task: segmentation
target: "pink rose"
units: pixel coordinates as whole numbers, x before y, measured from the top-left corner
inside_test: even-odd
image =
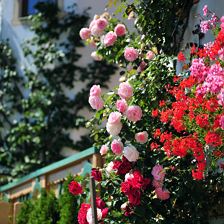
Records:
[[[220,18],[220,22],[223,23],[224,23],[224,16],[223,16]]]
[[[113,140],[111,144],[111,148],[114,154],[119,155],[122,153],[123,149],[123,143],[119,140],[115,140],[117,139]]]
[[[106,129],[109,134],[113,136],[115,136],[119,135],[120,132],[122,128],[122,123],[120,122],[113,124],[112,124],[108,122],[107,121],[106,128]]]
[[[91,53],[91,57],[96,61],[102,61],[103,57],[95,51]]]
[[[154,179],[158,181],[162,181],[162,183],[165,177],[165,170],[164,170],[162,165],[157,164],[157,165],[154,166],[151,173],[153,175]]]
[[[100,29],[96,26],[98,25],[93,25],[91,28],[91,34],[94,36],[101,36],[103,34],[103,30]]]
[[[158,188],[157,189],[156,187],[155,192],[157,196],[160,200],[165,200],[169,199],[170,195],[170,192],[168,190],[164,189],[164,190],[160,187]]]
[[[135,135],[135,140],[139,143],[143,144],[147,142],[148,140],[148,133],[145,131],[137,133]]]
[[[114,44],[117,39],[117,35],[112,31],[111,31],[109,32],[105,35],[105,36],[103,40],[103,42],[106,47],[111,46]]]
[[[91,29],[95,24],[96,26],[96,19],[93,19],[90,23],[89,27],[90,31]]]
[[[140,107],[139,106],[135,106],[136,105],[132,106],[129,106],[126,112],[125,113],[126,116],[129,121],[136,122],[140,120],[141,120],[142,115],[142,111]]]
[[[109,116],[108,121],[110,124],[115,124],[120,122],[121,118],[121,116],[122,116],[120,112],[111,112]]]
[[[127,47],[124,52],[124,56],[126,60],[131,62],[135,61],[138,57],[138,50],[132,47]]]
[[[104,103],[101,97],[97,96],[90,96],[89,99],[89,101],[88,101],[90,105],[93,109],[98,110],[102,109],[104,105]]]
[[[132,97],[133,93],[133,89],[131,85],[127,82],[124,82],[120,83],[118,90],[118,95],[122,98],[127,100],[128,99]]]
[[[219,122],[221,129],[223,129],[224,131],[224,116],[223,114],[220,118]]]
[[[114,32],[115,32],[117,36],[124,36],[126,33],[126,29],[125,25],[121,24],[117,24],[114,30]]]
[[[101,90],[100,85],[93,85],[90,90],[90,96],[96,96],[100,97],[101,93]]]
[[[117,110],[122,113],[124,113],[127,109],[128,105],[125,99],[120,99],[122,100],[117,100],[116,105]]]
[[[108,146],[104,145],[102,145],[100,149],[100,153],[101,155],[105,155],[108,151],[108,149],[109,151]]]
[[[79,33],[79,34],[81,38],[81,39],[85,40],[90,38],[91,32],[92,31],[88,28],[82,28]]]
[[[100,18],[95,21],[95,25],[96,25],[98,29],[103,30],[105,29],[108,24],[108,21],[104,18]]]
[[[132,145],[131,145],[124,147],[124,155],[129,162],[135,162],[137,161],[139,157],[139,153],[137,149]]]
[[[153,51],[148,51],[146,55],[146,59],[151,60],[155,57],[155,55]]]

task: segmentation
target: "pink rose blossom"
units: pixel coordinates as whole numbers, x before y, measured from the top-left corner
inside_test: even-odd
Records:
[[[114,32],[115,32],[117,36],[124,36],[126,33],[126,29],[125,25],[121,24],[117,24],[114,30]]]
[[[101,97],[97,96],[90,96],[89,99],[89,103],[92,108],[96,110],[99,110],[103,108],[104,104],[104,103]]]
[[[139,158],[139,153],[137,149],[132,145],[127,145],[129,146],[124,147],[124,155],[129,162],[136,162]]]
[[[108,119],[108,123],[113,124],[115,124],[120,123],[121,119],[121,115],[122,117],[121,113],[117,112],[111,112]]]
[[[154,179],[158,181],[162,181],[162,183],[165,177],[165,170],[164,170],[162,165],[157,164],[157,165],[154,166],[151,173],[153,175]]]
[[[79,34],[81,38],[81,39],[85,40],[90,38],[91,32],[92,31],[88,28],[82,28],[79,33]]]
[[[112,124],[108,122],[107,121],[106,128],[107,131],[110,135],[115,136],[119,135],[120,132],[122,128],[122,124],[121,122],[114,124]]]
[[[101,36],[103,34],[103,30],[99,29],[95,24],[94,26],[92,26],[91,30],[91,34],[94,36]]]
[[[127,47],[124,52],[124,56],[126,60],[131,62],[135,61],[138,57],[138,50],[132,47]]]
[[[91,31],[91,29],[96,23],[96,19],[93,19],[90,23],[89,28]]]
[[[115,43],[117,39],[117,35],[112,31],[108,32],[105,36],[103,40],[103,42],[106,47],[114,45],[114,43]]]
[[[119,155],[122,153],[123,149],[123,143],[119,140],[115,140],[117,139],[113,140],[111,144],[111,148],[114,154]]]
[[[91,53],[91,57],[96,61],[102,61],[103,57],[100,55],[95,51]]]
[[[145,131],[137,133],[135,135],[135,140],[139,143],[143,144],[147,142],[148,140],[148,133]]]
[[[136,122],[140,120],[141,120],[142,115],[142,111],[140,107],[138,106],[129,106],[126,112],[125,111],[126,116],[129,121]]]
[[[117,110],[122,113],[124,113],[127,109],[128,105],[125,99],[119,99],[121,100],[117,100],[116,105]]]
[[[93,85],[90,90],[90,96],[96,96],[100,97],[101,93],[101,90],[100,85]]]
[[[90,208],[87,210],[86,219],[89,224],[93,224],[92,219],[92,208]],[[97,208],[97,219],[99,222],[102,218],[102,213],[101,209]]]
[[[206,4],[203,8],[203,15],[206,16],[208,12],[208,6]]]
[[[169,199],[170,195],[170,192],[168,190],[164,189],[163,190],[160,186],[159,188],[157,188],[156,187],[155,192],[157,196],[160,200],[165,200]]]
[[[127,100],[132,97],[133,93],[133,89],[131,85],[127,82],[123,82],[121,83],[120,84],[118,90],[118,95],[122,98]]]
[[[100,149],[100,153],[101,155],[105,155],[108,151],[109,150],[107,145],[102,145]]]
[[[108,24],[108,21],[104,18],[100,18],[95,21],[95,25],[96,25],[98,29],[103,30],[105,29]]]
[[[148,51],[146,55],[146,59],[151,60],[155,57],[155,55],[153,51]]]
[[[224,23],[224,16],[223,16],[220,18],[220,22],[223,23]]]

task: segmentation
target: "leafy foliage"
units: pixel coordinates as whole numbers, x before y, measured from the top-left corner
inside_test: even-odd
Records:
[[[74,129],[78,129],[85,126],[85,119],[82,115],[82,109],[89,108],[88,103],[88,90],[91,85],[95,83],[104,83],[103,86],[106,87],[106,82],[115,71],[115,66],[106,64],[105,62],[96,63],[94,62],[84,67],[77,65],[81,57],[78,51],[83,45],[80,40],[78,32],[82,26],[84,26],[88,19],[87,11],[82,15],[78,15],[74,12],[75,7],[71,7],[70,11],[64,14],[60,12],[56,5],[49,3],[40,2],[37,6],[39,13],[30,17],[31,29],[34,33],[34,37],[23,44],[24,54],[33,66],[26,67],[21,75],[17,71],[16,60],[7,44],[2,43],[0,52],[1,74],[1,103],[0,114],[1,136],[0,163],[7,166],[11,169],[11,177],[18,177],[62,158],[60,152],[64,147],[73,148],[81,150],[91,146],[91,139],[87,136],[82,136],[80,141],[75,144],[69,135],[69,130]]]
[[[63,184],[63,191],[59,198],[59,208],[60,218],[57,224],[63,224],[78,223],[77,218],[78,210],[80,205],[83,200],[85,200],[88,195],[88,190],[86,189],[83,193],[81,198],[77,196],[72,195],[69,191],[69,190],[68,186],[70,182],[74,180],[79,182],[85,183],[83,180],[84,179],[80,176],[76,176],[75,179],[72,175],[68,175],[70,176],[67,176],[66,180]]]
[[[31,200],[25,201],[18,216],[17,222],[20,224],[26,224],[24,223],[31,224],[41,224],[39,223],[48,224],[56,224],[59,218],[58,207],[58,202],[53,192],[48,192],[48,193],[44,190],[42,190],[41,193],[40,198]]]

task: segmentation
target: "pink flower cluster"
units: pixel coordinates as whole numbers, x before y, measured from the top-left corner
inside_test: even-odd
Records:
[[[154,178],[152,183],[155,188],[155,192],[157,196],[160,200],[165,200],[169,199],[170,195],[170,192],[166,189],[163,188],[163,184],[165,176],[165,171],[162,166],[158,164],[153,167],[151,174],[152,174]]]
[[[93,85],[90,90],[89,101],[89,103],[92,108],[96,110],[99,110],[103,108],[104,104],[104,103],[101,97],[101,90],[100,85]]]

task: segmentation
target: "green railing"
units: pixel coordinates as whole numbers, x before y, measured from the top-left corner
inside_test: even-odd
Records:
[[[67,166],[72,163],[82,160],[98,152],[96,148],[92,147],[90,148],[75,154],[71,156],[57,162],[51,164],[47,166],[37,170],[23,177],[5,185],[1,186],[0,187],[0,192],[4,192],[13,188],[17,187],[17,186],[29,181],[29,180],[34,179],[51,172],[63,168],[61,167]],[[83,168],[83,175],[90,172],[91,170],[91,164],[87,162]]]

